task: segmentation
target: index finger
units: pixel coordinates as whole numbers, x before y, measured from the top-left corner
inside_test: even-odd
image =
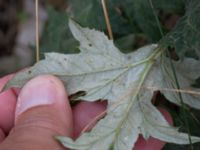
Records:
[[[0,128],[6,135],[9,132],[13,125],[14,121],[14,117],[16,102],[17,97],[16,96],[15,92],[11,89],[9,89],[9,90],[1,92],[0,95]],[[6,76],[2,78],[0,78],[0,90],[2,90],[2,89],[7,82],[13,77],[13,74]]]
[[[8,75],[0,79],[0,91],[1,91],[7,82],[11,79],[13,79],[11,78],[15,75],[13,74],[9,74],[11,75]]]

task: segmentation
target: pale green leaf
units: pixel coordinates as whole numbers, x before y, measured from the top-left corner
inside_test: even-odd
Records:
[[[190,86],[194,84],[196,79],[200,76],[200,62],[191,58],[186,58],[182,61],[174,62],[174,67],[175,65],[176,71],[177,79],[181,88],[181,90],[184,92],[173,92],[175,91],[170,92],[166,90],[163,91],[163,93],[170,101],[179,105],[181,105],[181,101],[180,96],[181,93],[181,97],[184,103],[194,108],[199,109],[200,107],[200,89]],[[165,66],[170,64],[166,62],[165,61],[165,65],[163,61],[163,66],[165,67],[165,71],[163,71],[163,77],[164,81],[162,86],[161,89],[163,88],[174,89],[178,89],[177,85],[175,84],[174,83],[175,79],[174,76],[168,76],[168,74],[172,73],[172,70],[169,66],[166,70],[167,67]],[[189,93],[193,92],[192,93],[194,94],[187,94]]]
[[[103,33],[93,30],[87,28],[83,28],[73,21],[71,19],[69,25],[73,35],[80,43],[80,53],[76,54],[62,55],[64,54],[50,53],[46,54],[46,58],[29,69],[19,73],[8,83],[7,87],[12,86],[23,86],[27,81],[36,76],[42,74],[53,74],[60,78],[64,83],[69,94],[74,94],[83,90],[86,94],[76,98],[75,100],[80,100],[95,101],[99,99],[104,99],[108,100],[107,115],[97,123],[91,132],[83,134],[75,141],[67,137],[56,137],[64,146],[72,149],[89,150],[97,149],[106,150],[112,148],[115,150],[131,150],[140,133],[146,138],[150,136],[160,139],[167,142],[182,144],[188,144],[189,140],[187,134],[178,132],[177,128],[171,127],[162,115],[151,103],[151,99],[155,86],[157,90],[162,87],[168,88],[170,86],[165,86],[165,83],[171,85],[171,71],[168,78],[163,72],[169,71],[170,65],[165,66],[161,63],[164,59],[167,65],[169,60],[163,54],[165,50],[160,48],[156,45],[151,45],[141,48],[130,54],[123,54],[114,46],[113,41],[109,40]],[[183,73],[187,67],[182,68],[175,65],[179,74]],[[200,137],[191,136],[192,143],[200,141]],[[191,100],[195,103],[199,103],[199,98]],[[190,82],[187,81],[186,85],[189,86]],[[193,66],[187,66],[194,70]]]
[[[146,137],[143,135],[155,137],[156,138],[167,142],[179,144],[183,144],[188,143],[188,135],[183,133],[178,133],[178,129],[170,126],[159,111],[147,100],[149,95],[146,94],[146,97],[142,97],[145,99],[141,100],[140,101],[140,105],[143,116],[142,131],[143,136]],[[193,137],[193,142],[198,142],[199,140],[199,138],[197,137]],[[172,142],[173,141],[175,142]]]
[[[159,76],[153,86],[147,88],[152,88],[155,90],[159,90],[166,96],[168,100],[180,106],[182,105],[180,100],[182,99],[184,103],[194,108],[199,109],[200,107],[200,89],[192,87],[192,86],[195,82],[195,81],[200,75],[200,62],[192,58],[185,58],[184,60],[174,61],[173,62],[174,68],[175,66],[175,71],[179,85],[182,89],[179,89],[175,81],[176,80],[173,74],[173,71],[170,64],[170,61],[167,57],[160,62],[160,67],[156,67],[152,68],[151,74],[149,75],[150,77]],[[154,80],[149,78],[150,81]],[[181,98],[180,97],[181,94]]]

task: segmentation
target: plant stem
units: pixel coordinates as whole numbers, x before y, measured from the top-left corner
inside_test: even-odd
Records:
[[[150,5],[152,9],[154,15],[159,29],[161,36],[164,37],[164,33],[161,27],[161,25],[158,17],[155,11],[154,4],[153,6],[152,0],[149,0]],[[174,66],[171,58],[169,58],[171,67],[176,84],[178,90],[179,88],[180,90],[180,84],[179,86],[178,78],[176,73],[175,68]],[[190,144],[191,150],[193,150],[192,142],[191,138],[191,134],[189,126],[189,122],[188,122],[187,118],[184,118],[184,122],[187,128],[188,132],[188,137]],[[178,93],[179,97],[182,107],[183,111],[183,115],[186,116],[186,110],[184,106],[186,104],[184,104],[182,96],[180,92]],[[170,57],[169,51],[167,49],[167,53]]]
[[[154,4],[153,6],[152,0],[149,0],[150,5],[156,20],[156,22],[158,26],[161,36],[164,37],[164,35],[160,22],[158,17],[155,11]]]
[[[191,150],[193,150],[194,149],[192,143],[191,136],[191,132],[189,127],[189,123],[187,119],[188,118],[184,118],[184,122],[187,128],[188,133],[188,137],[190,144],[190,146]],[[175,81],[177,88],[178,89],[180,89],[180,86],[176,72],[172,61],[170,57],[170,63],[172,70],[172,71]],[[183,115],[186,116],[186,112],[187,114],[186,109],[184,106],[185,106],[185,105],[183,101],[182,95],[183,94],[179,93],[178,94],[182,107]],[[168,52],[169,54],[169,51]]]
[[[35,0],[35,13],[36,25],[35,23],[36,29],[36,40],[35,38],[36,42],[36,61],[37,63],[40,59],[39,52],[39,17],[38,4],[38,0]]]
[[[112,41],[113,39],[113,34],[111,25],[108,13],[106,4],[105,0],[101,0],[103,10],[106,23],[108,31],[109,37]]]

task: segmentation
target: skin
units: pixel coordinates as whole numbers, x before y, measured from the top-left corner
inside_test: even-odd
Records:
[[[69,103],[67,93],[64,88],[60,80],[53,76],[49,75],[43,75],[31,80],[22,90],[16,89],[10,89],[0,94],[0,149],[5,150],[28,150],[41,150],[45,149],[52,150],[60,150],[65,149],[57,141],[53,139],[53,136],[58,135],[70,136],[74,139],[78,137],[85,126],[92,121],[95,117],[101,113],[106,110],[106,102],[82,102],[77,105],[72,109]],[[151,137],[147,142],[140,136],[133,150],[161,150],[165,144],[164,142],[158,140]],[[53,99],[53,103],[49,104],[38,105],[25,110],[20,106],[23,105],[33,99],[37,102],[37,99],[43,99],[42,95],[44,92],[52,96],[52,95],[57,96]],[[0,80],[0,91],[10,78],[12,78],[12,74],[1,79]],[[159,108],[161,112],[172,125],[172,118],[166,110]],[[40,91],[44,89],[43,86],[45,86],[45,90],[41,95]],[[61,93],[56,95],[55,88]],[[42,86],[33,86],[37,82]]]

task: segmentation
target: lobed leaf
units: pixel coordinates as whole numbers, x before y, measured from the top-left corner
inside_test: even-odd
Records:
[[[175,128],[169,125],[161,113],[151,104],[151,100],[154,90],[155,89],[147,87],[156,87],[156,89],[170,88],[174,88],[173,75],[170,70],[169,60],[163,54],[165,50],[155,45],[156,44],[143,47],[132,53],[128,54],[123,54],[114,46],[113,41],[109,40],[103,33],[93,30],[87,28],[83,28],[70,19],[69,25],[73,35],[80,43],[80,53],[76,54],[62,55],[64,54],[50,53],[46,54],[45,60],[43,60],[36,64],[31,68],[19,73],[8,83],[7,87],[14,86],[23,86],[27,81],[36,76],[42,74],[53,74],[60,78],[65,84],[69,94],[74,94],[83,90],[86,94],[76,98],[73,100],[80,100],[95,101],[99,99],[104,99],[108,100],[107,115],[97,123],[97,125],[89,132],[83,134],[75,141],[67,137],[56,137],[64,146],[72,149],[91,150],[98,148],[105,150],[112,148],[115,150],[131,150],[140,133],[146,138],[151,136],[167,142],[182,144],[188,144],[189,140],[186,133],[181,133]],[[181,86],[190,88],[191,80],[184,76],[185,69],[189,69],[191,72],[185,76],[192,77],[196,77],[193,72],[199,63],[191,59],[181,63],[188,63],[188,61],[194,65],[181,67],[179,62],[175,62],[175,66],[178,74],[183,82]],[[190,96],[191,100],[186,99],[189,97],[184,97],[184,102],[187,104],[196,108],[200,108],[199,101],[199,97],[194,98]],[[181,104],[174,98],[176,94],[169,94],[164,91],[164,94],[168,97],[173,97],[171,101],[177,104]],[[192,142],[200,142],[200,138],[193,136],[191,138]],[[162,61],[166,62],[163,65]]]

